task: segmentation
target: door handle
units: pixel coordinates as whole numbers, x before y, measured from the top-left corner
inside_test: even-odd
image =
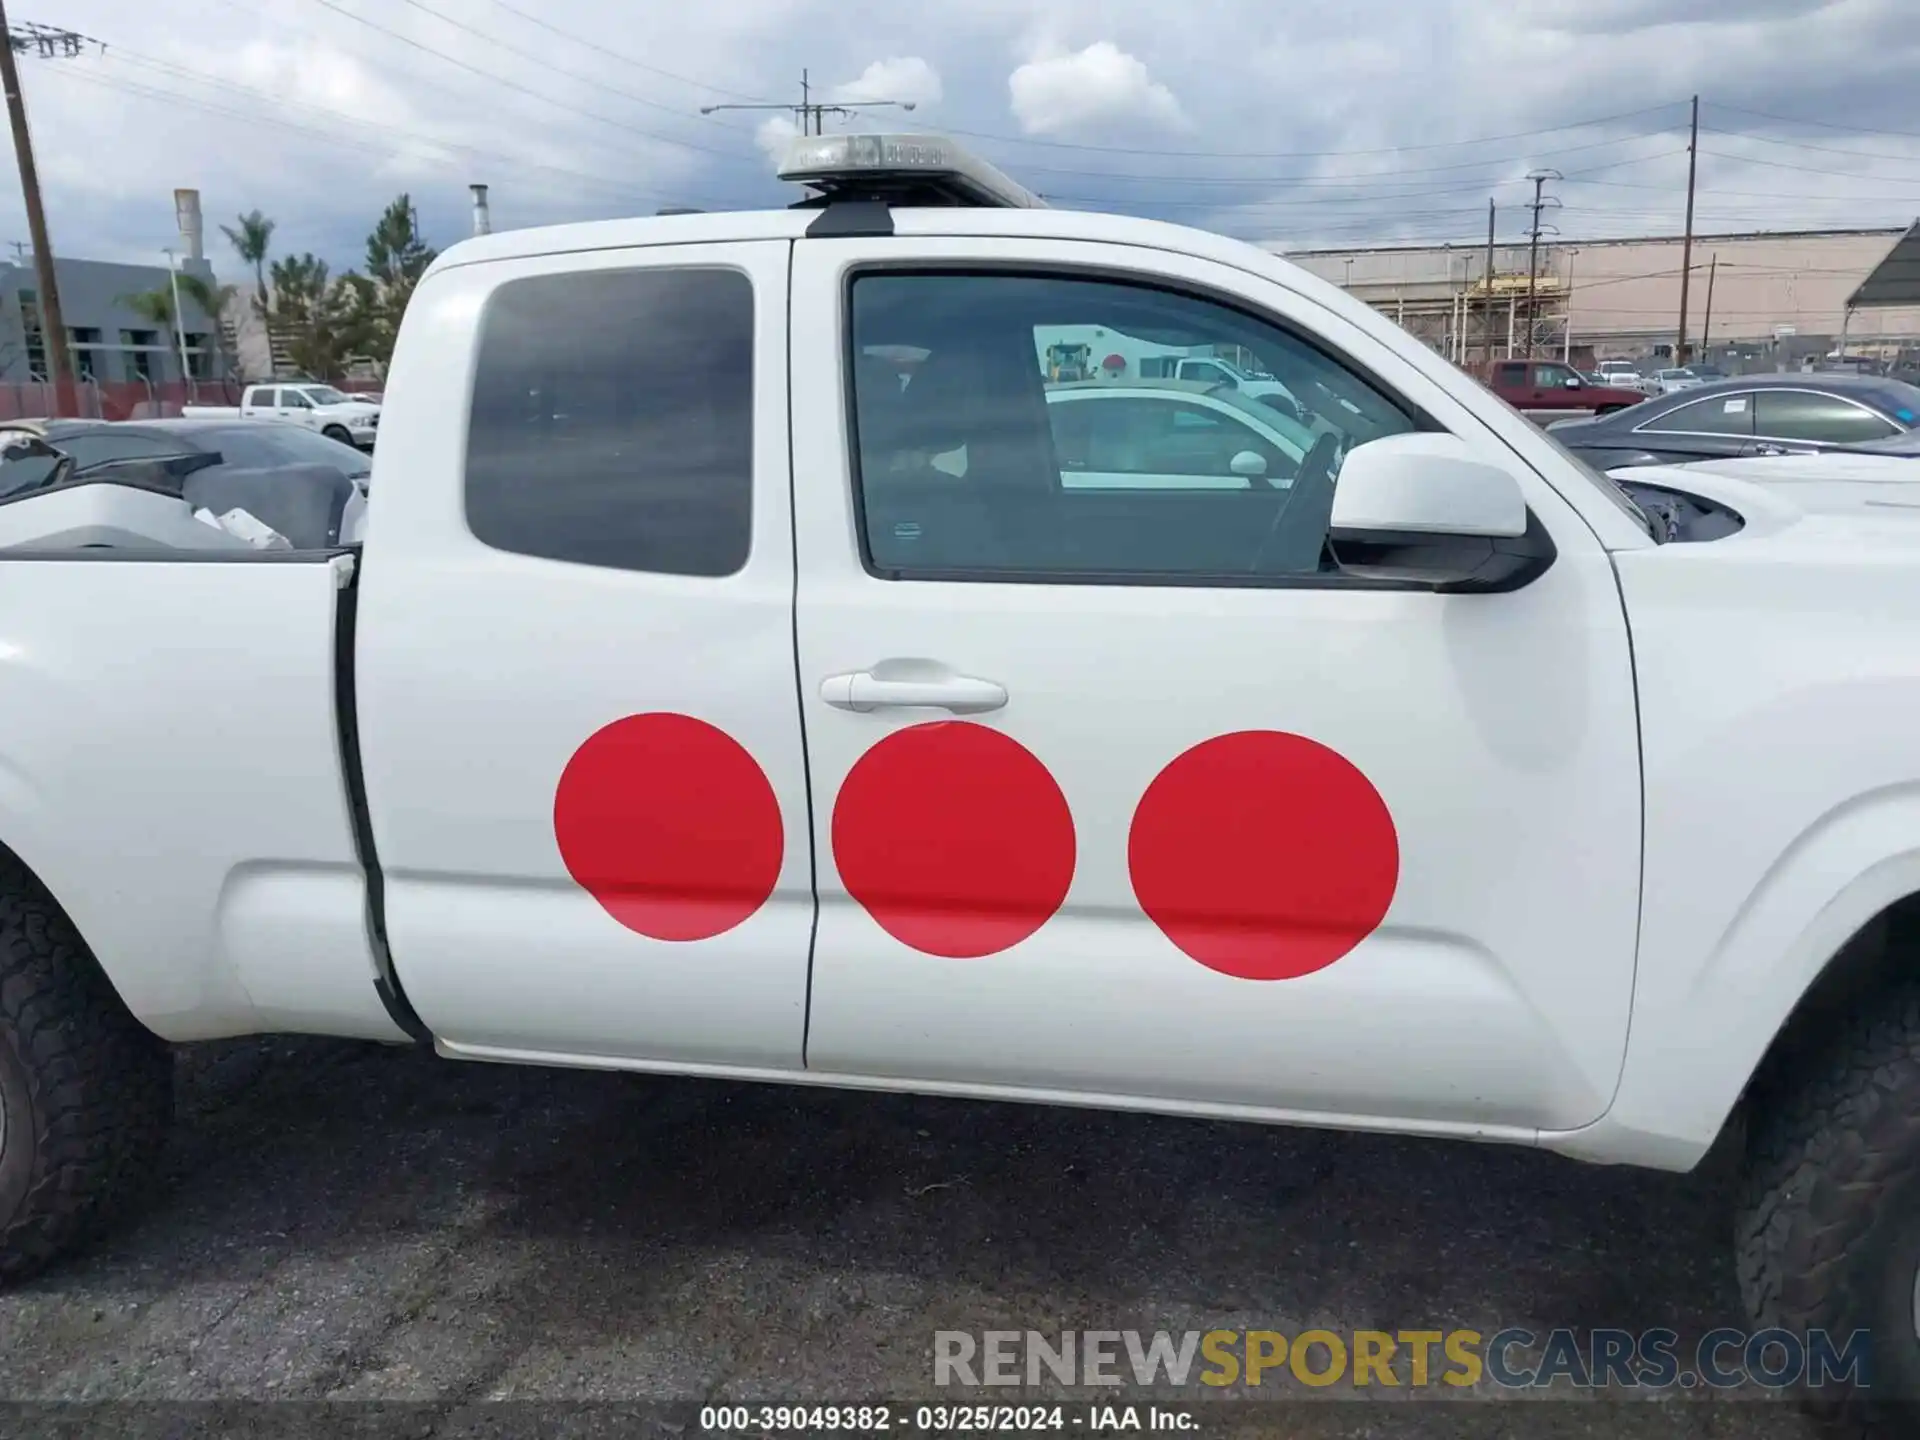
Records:
[[[1005,688],[993,681],[958,675],[891,678],[862,670],[828,677],[821,682],[820,691],[823,701],[840,709],[863,713],[882,708],[917,707],[944,709],[956,714],[979,713],[1003,707],[1009,698]]]

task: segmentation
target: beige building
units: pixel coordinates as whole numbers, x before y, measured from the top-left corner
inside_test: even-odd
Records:
[[[1687,340],[1697,357],[1704,333],[1708,353],[1758,366],[1789,365],[1838,347],[1844,333],[1848,353],[1891,357],[1920,346],[1920,308],[1847,310],[1848,299],[1905,233],[1900,228],[1703,235],[1694,237]],[[1528,330],[1529,249],[1525,244],[1494,247],[1492,287],[1488,287],[1486,247],[1464,244],[1351,250],[1274,251],[1375,305],[1443,353],[1465,360],[1525,350]],[[1542,243],[1533,305],[1536,354],[1571,355],[1576,364],[1616,356],[1638,359],[1669,355],[1678,331],[1683,247],[1680,237]]]

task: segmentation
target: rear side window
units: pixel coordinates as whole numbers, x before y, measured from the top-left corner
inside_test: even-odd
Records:
[[[465,501],[469,527],[478,539],[500,550],[581,564],[668,574],[715,577],[735,573],[748,559],[752,478],[753,295],[748,277],[731,269],[659,268],[543,276],[504,283],[491,298],[482,322],[466,458]]]
[[[1685,404],[1636,428],[1645,432],[1753,436],[1755,421],[1755,397],[1751,392],[1729,395],[1719,395]]]
[[[1898,427],[1884,418],[1842,397],[1807,391],[1785,390],[1763,392],[1758,400],[1758,433],[1767,437],[1822,443],[1842,444],[1881,439],[1897,433]]]
[[[276,407],[276,391],[270,387],[253,391],[248,403],[260,407]]]

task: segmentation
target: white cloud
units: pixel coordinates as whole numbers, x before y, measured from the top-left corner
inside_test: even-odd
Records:
[[[922,57],[910,56],[873,61],[857,79],[834,88],[830,93],[832,101],[849,104],[882,100],[894,100],[921,106],[937,105],[943,94],[941,78],[937,70]]]
[[[1186,129],[1191,124],[1174,93],[1165,85],[1153,79],[1145,63],[1109,41],[1098,41],[1077,52],[1042,55],[1017,68],[1008,79],[1012,110],[1029,134],[1049,134],[1079,130],[1094,124],[1116,122],[1138,125],[1143,122],[1163,128]]]
[[[762,121],[755,131],[754,141],[776,167],[784,158],[791,141],[801,133],[795,121],[784,115],[773,115]]]
[[[513,7],[431,0],[466,30],[409,5],[218,0],[219,22],[187,35],[153,0],[59,0],[60,21],[108,43],[106,54],[20,63],[57,251],[82,258],[154,252],[173,240],[172,187],[202,189],[212,258],[233,279],[238,265],[213,226],[257,206],[278,221],[277,251],[315,250],[338,267],[360,263],[367,228],[400,189],[410,192],[436,244],[467,233],[469,181],[489,182],[496,228],[651,212],[666,203],[715,209],[786,204],[767,159],[795,132],[786,111],[700,113],[709,104],[798,102],[802,66],[816,77],[815,99],[915,99],[913,118],[874,110],[858,124],[950,128],[1016,179],[1063,202],[1160,216],[1297,244],[1484,238],[1488,197],[1497,198],[1502,237],[1518,231],[1534,165],[1563,171],[1561,229],[1570,237],[1674,230],[1683,212],[1686,98],[1702,95],[1700,226],[1907,223],[1920,207],[1920,135],[1910,103],[1920,47],[1911,0],[1580,0],[1349,0],[1345,6],[1235,5],[1190,24],[1163,0],[980,0],[847,9],[821,0],[713,0],[648,7],[646,35],[631,32],[631,0],[521,0]],[[26,236],[16,184],[0,182],[0,243]]]

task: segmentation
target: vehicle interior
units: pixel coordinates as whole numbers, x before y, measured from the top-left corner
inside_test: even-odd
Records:
[[[1250,577],[1297,575],[1331,568],[1325,545],[1336,477],[1343,454],[1364,440],[1417,428],[1413,417],[1343,367],[1290,335],[1216,307],[1144,289],[1078,281],[889,273],[858,278],[854,286],[853,362],[859,474],[869,560],[880,571],[1151,576],[1157,572]],[[1080,488],[1063,483],[1065,464],[1041,365],[1036,362],[1036,333],[1089,322],[1173,348],[1230,342],[1243,344],[1310,409],[1311,445],[1285,486]],[[912,347],[927,354],[903,386],[898,369],[873,353],[884,347]]]

